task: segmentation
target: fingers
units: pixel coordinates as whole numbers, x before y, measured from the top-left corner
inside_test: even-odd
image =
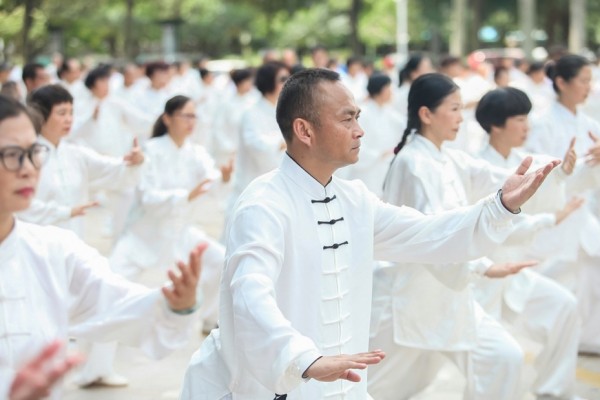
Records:
[[[573,151],[576,143],[576,137],[573,137],[570,142],[569,149],[568,147],[568,152]],[[591,135],[591,132],[588,133]]]
[[[73,355],[68,358],[57,365],[56,364],[49,373],[48,378],[48,382],[50,386],[51,386],[68,373],[72,369],[83,361],[83,357],[79,355]]]
[[[355,372],[351,370],[347,370],[347,372],[346,370],[343,376],[342,374],[342,379],[347,380],[353,382],[359,382],[362,380],[361,379],[360,375]]]
[[[599,139],[598,136],[594,135],[591,131],[588,131],[588,134],[590,138],[594,143],[598,142]]]
[[[524,175],[528,170],[531,165],[533,160],[532,157],[528,156],[522,162],[517,169],[516,174],[519,175]]]
[[[45,347],[41,353],[29,363],[29,367],[30,366],[37,369],[42,367],[45,363],[49,361],[58,354],[63,345],[61,341],[57,340]]]
[[[199,280],[200,275],[201,271],[201,260],[204,253],[208,247],[208,243],[200,243],[190,254],[189,263],[192,273],[196,280]]]
[[[139,148],[138,138],[136,137],[134,137],[133,142],[133,146],[132,146],[135,150],[135,148]]]
[[[538,261],[533,260],[529,260],[529,261],[520,262],[512,264],[511,265],[511,270],[515,273],[517,273],[523,269],[531,267],[538,265]]]

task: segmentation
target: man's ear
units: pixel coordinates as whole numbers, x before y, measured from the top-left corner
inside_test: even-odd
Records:
[[[295,137],[302,143],[308,146],[311,145],[314,133],[312,126],[307,120],[300,118],[296,118],[293,122],[292,126]]]

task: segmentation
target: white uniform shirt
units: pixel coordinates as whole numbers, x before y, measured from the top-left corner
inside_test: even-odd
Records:
[[[80,102],[75,114],[77,119],[68,138],[71,142],[82,144],[101,154],[116,157],[122,157],[131,150],[133,143],[133,138],[141,134],[144,139],[150,136],[152,125],[155,121],[150,114],[142,112],[125,101],[114,96],[110,96],[102,100],[90,96],[88,100]],[[95,108],[99,106],[97,118],[93,118]]]
[[[569,110],[557,101],[555,101],[550,108],[547,113],[532,121],[531,131],[525,146],[529,151],[541,154],[546,154],[559,159],[563,159],[567,151],[572,138],[577,137],[576,141],[575,150],[579,157],[583,157],[592,144],[588,131],[600,137],[600,124],[581,111],[574,114]]]
[[[338,171],[338,175],[346,179],[361,179],[370,191],[380,196],[382,192],[383,184],[389,165],[393,157],[393,150],[401,138],[407,122],[404,117],[395,111],[391,105],[380,106],[374,100],[369,100],[361,107],[360,124],[365,133],[361,140],[360,156],[358,162]]]
[[[233,181],[233,195],[231,203],[240,195],[250,182],[259,176],[276,168],[281,160],[284,153],[281,147],[284,140],[276,120],[276,107],[262,96],[252,107],[245,112],[242,118],[239,145],[236,160]]]
[[[228,226],[226,263],[221,286],[220,328],[213,331],[193,357],[186,375],[181,399],[220,399],[230,393],[238,400],[272,399],[275,393],[288,393],[288,400],[338,399],[363,400],[367,398],[366,371],[357,371],[363,379],[360,383],[341,381],[326,383],[311,380],[303,384],[302,373],[320,355],[354,354],[368,350],[373,259],[413,262],[456,262],[490,251],[511,229],[512,215],[503,208],[496,196],[489,196],[475,206],[430,218],[406,207],[394,207],[380,201],[358,181],[345,181],[335,177],[324,187],[286,155],[278,169],[254,181],[240,197]]]
[[[140,347],[151,357],[161,357],[186,343],[191,333],[195,315],[181,316],[168,311],[167,304],[158,290],[150,290],[140,285],[134,284],[112,273],[105,259],[94,249],[86,245],[72,233],[55,227],[45,227],[17,221],[11,233],[0,245],[0,398],[6,399],[16,371],[55,339],[67,341],[69,337],[83,338],[93,341],[119,341],[127,345]],[[50,399],[57,400],[62,398],[60,385],[52,391]]]
[[[243,115],[249,109],[259,100],[260,93],[254,91],[250,91],[242,96],[236,92],[229,96],[220,106],[214,121],[214,134],[212,142],[215,157],[219,162],[226,163],[228,159],[236,154],[239,146],[240,135]]]
[[[130,186],[134,186],[139,174],[139,167],[128,167],[123,160],[111,157],[103,156],[88,148],[63,141],[56,147],[42,136],[38,136],[38,141],[50,148],[48,160],[40,172],[39,182],[31,206],[26,210],[17,214],[22,220],[43,225],[54,225],[74,231],[81,237],[83,233],[83,221],[82,217],[70,218],[72,207],[83,205],[88,202],[90,189],[114,189]]]
[[[481,275],[494,263],[490,259],[482,258],[466,264],[447,265],[450,260],[443,260],[443,264],[428,266],[420,264],[399,264],[379,270],[375,279],[389,281],[388,285],[377,285],[381,291],[373,294],[372,332],[376,332],[385,307],[391,304],[394,323],[394,339],[397,344],[415,348],[446,351],[462,351],[470,349],[476,344],[477,326],[482,315],[476,307],[471,286],[471,271]],[[385,185],[383,200],[392,204],[409,206],[429,215],[463,207],[482,197],[492,189],[500,188],[502,183],[509,174],[506,170],[493,168],[483,161],[474,159],[463,152],[443,147],[441,151],[429,140],[418,134],[414,134],[392,163]]]
[[[579,109],[575,115],[556,100],[548,112],[533,122],[531,131],[525,147],[531,152],[550,155],[559,159],[563,159],[568,149],[571,139],[576,136],[575,150],[580,162],[582,162],[588,149],[593,145],[589,132],[600,138],[600,124]],[[588,205],[594,214],[600,218],[600,190],[587,194]],[[600,173],[600,169],[596,167],[596,173]]]
[[[206,212],[198,198],[190,202],[188,198],[190,191],[207,178],[220,182],[221,173],[215,166],[211,157],[202,147],[194,144],[189,139],[179,148],[169,135],[165,135],[151,139],[145,144],[145,153],[148,159],[142,169],[142,174],[136,196],[136,201],[131,211],[125,233],[119,238],[111,259],[132,264],[141,269],[172,265],[174,259],[185,259],[190,250],[196,243],[191,244],[186,241],[188,231],[194,226],[195,216]],[[218,182],[212,184],[218,186]]]

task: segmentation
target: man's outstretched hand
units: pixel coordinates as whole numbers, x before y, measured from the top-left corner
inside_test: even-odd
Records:
[[[370,352],[351,355],[323,356],[315,362],[307,369],[302,376],[325,382],[330,382],[341,379],[356,382],[360,381],[360,375],[353,371],[353,369],[366,369],[368,365],[378,364],[385,356],[384,352],[380,350],[375,350]]]
[[[534,194],[551,171],[562,162],[557,159],[532,172],[527,173],[533,161],[531,157],[526,157],[518,168],[516,172],[507,179],[502,188],[502,196],[501,200],[503,205],[509,210],[514,212],[518,211],[523,204]]]

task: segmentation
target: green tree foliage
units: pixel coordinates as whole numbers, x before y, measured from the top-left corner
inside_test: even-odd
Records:
[[[396,30],[396,4],[394,0],[103,0],[0,0],[0,49],[5,57],[28,58],[33,55],[48,54],[52,51],[51,38],[63,37],[61,49],[68,55],[101,54],[122,59],[157,56],[161,51],[161,20],[181,20],[178,30],[179,51],[194,55],[206,54],[213,57],[241,54],[245,56],[262,49],[274,47],[293,47],[304,50],[320,43],[332,48],[345,49],[345,53],[364,52],[371,56],[394,50]],[[409,0],[409,25],[410,47],[440,53],[447,51],[451,29],[450,20],[452,0]],[[498,43],[485,44],[491,46],[504,46],[504,34],[518,29],[517,0],[469,0],[466,19],[468,24],[468,50],[483,46],[475,35],[481,26],[492,25],[501,33]],[[566,44],[568,30],[568,0],[538,1],[537,26],[547,31],[550,44]],[[588,39],[591,49],[600,44],[600,1],[588,1]]]

